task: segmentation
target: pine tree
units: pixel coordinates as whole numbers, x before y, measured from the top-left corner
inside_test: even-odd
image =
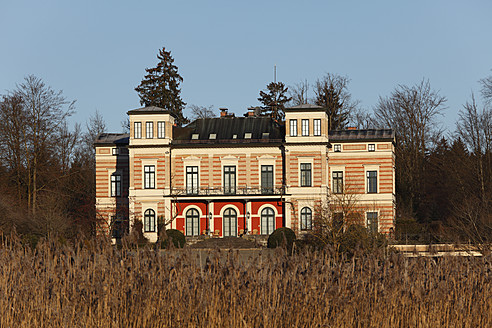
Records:
[[[325,107],[328,115],[329,121],[329,130],[336,130],[345,128],[348,119],[349,113],[347,110],[345,110],[342,102],[340,98],[340,90],[336,90],[332,82],[321,86],[318,90],[316,95],[316,99],[315,103],[320,106]]]
[[[257,99],[263,104],[262,109],[262,113],[269,115],[274,119],[278,121],[282,121],[285,115],[284,114],[285,104],[293,98],[286,96],[288,88],[281,82],[272,82],[267,85],[267,90],[263,91],[260,91],[260,97]]]
[[[170,111],[177,116],[176,122],[181,125],[189,122],[189,120],[183,116],[182,112],[185,105],[180,95],[180,84],[184,79],[179,75],[177,66],[173,64],[174,60],[171,55],[171,51],[166,51],[164,46],[157,56],[159,62],[155,68],[147,68],[145,77],[135,89],[139,95],[141,105],[159,107]]]

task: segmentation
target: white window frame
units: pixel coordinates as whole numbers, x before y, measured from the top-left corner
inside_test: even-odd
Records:
[[[375,144],[368,144],[368,151],[371,152],[375,152]]]
[[[333,147],[334,152],[341,152],[341,148],[342,150],[341,144],[334,144]]]
[[[158,129],[158,138],[160,139],[164,139],[165,137],[165,123],[164,121],[160,121],[157,123]]]
[[[137,139],[141,139],[142,137],[142,122],[134,122],[134,138]]]
[[[305,231],[312,230],[312,226],[313,210],[308,206],[303,206],[300,211],[300,225],[301,231]],[[309,214],[309,221],[307,221],[307,217],[304,218],[303,216]],[[302,212],[306,209],[310,210],[309,211],[309,213],[304,213]],[[306,222],[302,222],[305,220],[306,220]]]
[[[379,190],[378,182],[378,178],[379,174],[378,170],[372,169],[368,169],[365,171],[366,177],[366,193],[369,194],[377,194]],[[370,191],[369,189],[370,187],[369,182],[370,177],[369,176],[371,172],[375,172],[376,173],[375,180],[376,181],[375,184],[376,191]],[[372,177],[370,178],[372,179],[374,178]]]
[[[372,233],[370,223],[369,224],[369,219],[368,217],[371,212],[371,214],[375,213],[376,215],[377,224],[376,231],[374,232],[379,232],[379,212],[374,210],[375,211],[367,211],[366,214],[366,225],[367,229],[369,229]]]
[[[121,196],[122,186],[122,177],[120,173],[113,173],[110,178],[111,182],[111,188],[110,193],[111,191],[111,197],[119,197]]]
[[[312,187],[313,185],[313,164],[310,162],[301,162],[299,165],[299,183],[300,187]],[[303,184],[303,171],[305,171],[307,172],[308,170],[304,170],[302,169],[303,165],[309,165],[309,178],[308,184]]]
[[[301,122],[301,135],[304,136],[309,136],[309,119],[302,119]]]
[[[186,193],[190,195],[198,195],[199,193],[199,166],[195,165],[189,165],[191,166],[186,166]]]
[[[200,234],[200,224],[201,214],[199,210],[195,208],[189,208],[185,213],[185,230],[186,236],[199,236]],[[197,216],[190,216],[187,214],[193,211],[197,212]],[[193,219],[197,218],[197,221],[192,220],[190,224],[189,219],[189,218]]]
[[[155,165],[144,165],[144,189],[155,189],[155,176],[156,174]]]
[[[145,233],[152,232],[156,232],[156,215],[155,211],[151,208],[147,208],[144,213],[144,217],[143,228]],[[149,217],[149,221],[148,219]]]
[[[343,194],[344,192],[344,171],[342,170],[332,170],[332,174],[331,178],[332,182],[332,193],[335,194]],[[336,190],[335,185],[335,180],[339,180],[340,178],[340,177],[337,177],[337,179],[334,177],[335,173],[341,173],[341,185],[341,190]],[[338,183],[337,186],[338,188]]]
[[[260,234],[265,235],[269,235],[275,230],[276,226],[276,212],[272,207],[268,206],[263,208],[262,208],[260,212]],[[263,215],[265,214],[263,213],[267,211],[272,211],[268,214]],[[272,221],[267,220],[271,217]]]
[[[232,195],[237,193],[237,178],[238,174],[237,165],[223,165],[222,170],[223,182],[224,194],[228,194]],[[231,168],[229,167],[234,167],[234,178],[233,180],[229,178],[228,182],[229,184],[227,192],[226,190],[226,168]],[[232,175],[232,171],[227,171],[228,175]],[[231,185],[231,182],[234,183],[234,186]]]
[[[313,122],[313,135],[316,136],[321,136],[321,119],[314,119]]]
[[[150,121],[147,121],[146,124],[146,139],[153,139],[153,132],[154,122]]]
[[[291,119],[289,120],[290,132],[290,136],[295,137],[298,135],[297,123],[297,119]]]

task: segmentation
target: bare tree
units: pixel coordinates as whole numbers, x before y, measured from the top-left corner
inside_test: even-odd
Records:
[[[369,113],[361,108],[357,106],[350,114],[348,119],[348,123],[352,126],[357,128],[358,129],[373,129],[377,127],[374,116]]]
[[[308,98],[309,84],[307,80],[304,80],[294,85],[289,87],[289,95],[292,99],[291,102],[292,106],[296,106],[306,104],[309,102]]]
[[[393,128],[397,135],[396,157],[397,161],[397,183],[399,202],[399,209],[403,209],[408,215],[413,216],[418,209],[421,199],[425,156],[435,140],[438,140],[442,132],[436,120],[445,108],[446,98],[442,96],[431,88],[429,81],[424,79],[418,84],[411,86],[400,85],[387,97],[380,97],[374,111],[377,119],[383,126]]]
[[[26,160],[26,153],[23,146],[25,142],[25,133],[23,133],[26,116],[22,98],[17,95],[12,94],[4,96],[0,104],[0,160],[10,173],[17,187],[17,200],[21,202],[23,195],[24,165]]]
[[[212,105],[207,107],[205,106],[200,106],[192,104],[188,106],[191,110],[191,116],[192,120],[203,119],[212,118],[216,117],[216,114]]]
[[[490,76],[478,81],[481,83],[482,87],[481,92],[485,100],[488,104],[491,104],[492,102],[492,76]]]
[[[14,93],[16,96],[21,98],[23,103],[24,121],[20,128],[24,142],[23,147],[26,154],[27,192],[28,207],[34,215],[37,207],[37,196],[39,191],[45,187],[38,179],[40,175],[43,165],[53,148],[59,138],[63,125],[68,117],[74,112],[74,107],[75,101],[70,102],[62,95],[62,91],[55,91],[48,86],[39,78],[30,75],[25,78],[24,82],[18,85]]]
[[[492,112],[484,106],[480,111],[473,94],[471,101],[466,103],[459,114],[459,120],[457,123],[457,132],[467,146],[469,151],[473,153],[476,160],[476,171],[479,182],[481,198],[483,202],[487,196],[486,186],[490,185],[491,179],[490,175],[491,165],[492,137]]]

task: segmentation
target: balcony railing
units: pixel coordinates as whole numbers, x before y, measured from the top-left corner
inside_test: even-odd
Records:
[[[255,187],[249,187],[244,187],[211,187],[189,188],[172,188],[172,196],[211,196],[234,195],[280,195],[285,193],[285,187],[273,187],[269,188]]]

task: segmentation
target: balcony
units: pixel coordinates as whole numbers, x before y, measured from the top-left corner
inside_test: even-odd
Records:
[[[272,187],[268,188],[243,186],[234,188],[232,187],[210,187],[190,188],[186,189],[180,188],[173,188],[171,192],[171,196],[241,196],[246,195],[250,196],[271,195],[280,195],[285,194],[285,187]]]

